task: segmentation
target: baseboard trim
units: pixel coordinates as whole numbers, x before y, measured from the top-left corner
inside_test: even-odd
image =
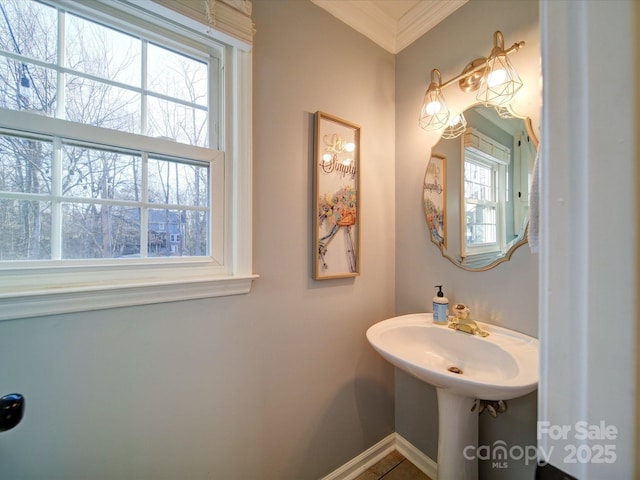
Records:
[[[390,453],[395,449],[399,452],[419,469],[428,476],[433,479],[437,479],[437,466],[436,462],[419,450],[403,437],[396,433],[392,433],[379,442],[320,480],[352,480]]]
[[[432,459],[417,448],[402,436],[396,433],[396,450],[400,453],[431,479],[437,479],[437,463]]]
[[[392,433],[379,442],[328,475],[320,480],[352,480],[390,453],[396,448],[396,434]]]

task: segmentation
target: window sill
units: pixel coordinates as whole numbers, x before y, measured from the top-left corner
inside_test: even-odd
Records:
[[[0,294],[0,321],[49,315],[97,310],[121,307],[225,296],[246,294],[250,292],[252,282],[258,275],[247,275],[245,276],[216,276],[176,281],[141,282],[106,286],[102,285],[78,286],[36,291],[35,290]]]

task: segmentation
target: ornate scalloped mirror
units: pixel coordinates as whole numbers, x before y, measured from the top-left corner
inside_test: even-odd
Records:
[[[539,142],[533,133],[530,118],[520,117],[505,109],[498,109],[481,105],[474,105],[463,112],[467,125],[463,133],[455,138],[442,138],[433,146],[427,167],[423,188],[423,205],[431,240],[452,263],[466,270],[479,271],[490,269],[509,259],[517,248],[525,243],[529,216],[529,189]]]

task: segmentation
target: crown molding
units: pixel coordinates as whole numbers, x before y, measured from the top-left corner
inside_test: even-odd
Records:
[[[381,0],[310,0],[315,4],[368,38],[389,52],[395,54],[402,50],[439,23],[469,0],[422,0],[409,10],[398,20],[385,13],[378,5]]]
[[[313,3],[322,8],[341,21],[373,41],[386,50],[395,53],[397,32],[397,24],[395,20],[386,14],[375,5],[375,1],[369,0],[347,1],[323,0],[311,0]]]
[[[434,27],[466,3],[469,0],[448,0],[444,1],[421,1],[412,8],[399,19],[396,40],[396,47],[397,51],[391,53],[398,53]]]

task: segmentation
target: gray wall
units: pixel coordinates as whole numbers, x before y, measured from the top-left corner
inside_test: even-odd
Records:
[[[451,303],[463,302],[470,305],[474,318],[507,327],[537,337],[538,325],[538,258],[525,246],[517,250],[511,260],[487,272],[467,272],[457,268],[442,256],[429,237],[421,203],[422,183],[431,147],[438,139],[419,128],[417,118],[432,68],[439,68],[445,81],[460,73],[468,62],[477,57],[487,56],[491,48],[493,32],[501,29],[505,39],[505,47],[524,39],[526,47],[510,57],[526,85],[518,95],[514,106],[517,112],[532,116],[534,130],[539,133],[540,101],[540,48],[538,18],[538,3],[534,1],[509,1],[472,0],[414,43],[398,54],[396,60],[396,313],[401,314],[432,310],[431,302],[435,292],[434,285],[443,284],[445,293]],[[435,460],[437,456],[437,404],[435,390],[400,371],[396,371],[396,431]],[[500,438],[510,446],[536,445],[536,393],[525,397],[509,401],[509,410],[496,419],[483,415],[480,426],[480,443],[488,446]],[[509,461],[509,469],[492,469],[490,462],[481,462],[481,477],[490,479],[519,478],[533,474],[533,465],[525,467],[524,462]],[[452,111],[466,106],[476,98],[452,86],[443,91]]]
[[[16,479],[275,479],[316,479],[332,471],[394,431],[393,369],[366,343],[365,332],[370,325],[394,314],[394,57],[307,1],[254,1],[255,38],[254,71],[254,271],[260,275],[249,295],[0,322],[0,393],[23,392],[27,402],[26,417],[16,429],[0,435],[0,477]],[[318,282],[311,279],[313,114],[319,109],[362,125],[361,277]]]

